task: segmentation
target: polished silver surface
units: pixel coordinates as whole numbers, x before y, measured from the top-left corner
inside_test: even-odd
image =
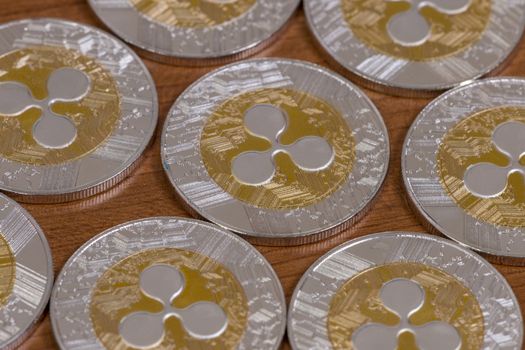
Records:
[[[387,130],[379,111],[362,91],[344,78],[322,67],[301,61],[278,59],[254,59],[223,67],[208,74],[193,84],[176,100],[169,113],[163,131],[161,143],[161,156],[165,170],[178,195],[187,206],[191,213],[247,237],[255,243],[273,245],[303,244],[319,240],[337,233],[355,223],[369,208],[381,188],[388,169],[389,155],[389,142]],[[301,91],[327,102],[339,112],[351,131],[355,144],[355,158],[352,170],[340,188],[326,198],[314,204],[293,209],[275,209],[258,207],[234,197],[217,184],[208,173],[203,161],[199,146],[202,129],[214,110],[225,101],[239,94],[264,88],[280,88]],[[234,170],[245,161],[258,166],[251,169],[246,167],[238,172],[244,181],[261,184],[273,177],[274,169],[272,158],[276,152],[285,152],[291,155],[296,166],[309,169],[318,169],[326,167],[333,161],[333,151],[321,137],[306,137],[285,148],[275,140],[286,125],[284,115],[266,106],[256,106],[246,114],[258,116],[264,110],[266,116],[271,111],[272,119],[249,126],[252,131],[273,141],[273,151],[262,153],[250,152],[242,154],[233,162]]]
[[[143,55],[155,60],[169,63],[189,65],[220,64],[230,61],[244,58],[262,49],[272,42],[284,28],[300,3],[300,0],[254,0],[254,4],[244,13],[223,23],[213,25],[202,28],[180,26],[175,23],[167,24],[159,22],[147,15],[138,11],[130,0],[89,0],[89,4],[100,19],[113,31],[124,40],[140,49]],[[176,16],[169,12],[166,17],[175,16],[172,20],[176,20]],[[170,4],[167,0],[163,10]],[[235,4],[235,0],[224,2]],[[189,9],[184,15],[189,15]]]
[[[282,144],[279,139],[282,134],[288,127],[285,112],[271,105],[256,105],[246,112],[245,119],[245,125],[248,131],[255,135],[263,138],[269,141],[272,145],[269,150],[262,152],[243,152],[232,161],[233,174],[241,181],[254,186],[266,183],[273,178],[276,171],[273,159],[276,155],[282,152],[288,154],[291,158],[295,165],[306,171],[314,172],[327,168],[332,162],[334,158],[334,154],[332,148],[324,138],[316,136],[306,136],[289,145]]]
[[[124,258],[156,248],[176,248],[204,255],[223,265],[234,275],[242,287],[248,303],[248,316],[246,325],[237,349],[278,349],[285,331],[286,319],[286,306],[282,287],[270,264],[254,247],[232,234],[214,225],[192,219],[160,217],[139,220],[123,224],[103,232],[84,244],[67,262],[58,277],[52,295],[50,310],[54,334],[61,349],[106,349],[96,336],[90,315],[91,296],[96,283],[105,271]],[[170,265],[156,264],[144,270],[140,276],[140,287],[142,292],[161,303],[165,307],[159,314],[144,312],[132,313],[125,316],[120,325],[120,333],[127,343],[145,349],[157,344],[163,335],[165,317],[173,316],[179,318],[190,335],[199,339],[211,339],[221,334],[227,325],[222,307],[210,302],[197,302],[184,309],[178,309],[169,305],[185,287],[186,282],[180,272]]]
[[[387,25],[387,30],[393,41],[403,46],[418,46],[424,43],[430,38],[431,32],[431,26],[420,12],[424,7],[428,6],[433,8],[439,12],[449,15],[453,15],[465,12],[469,6],[472,0],[464,0],[451,2],[444,0],[386,0],[392,2],[409,2],[411,6],[408,10],[400,13],[391,18]]]
[[[518,173],[525,176],[525,167],[520,162],[521,157],[525,155],[525,145],[522,144],[525,142],[525,123],[515,121],[511,121],[499,125],[494,131],[492,138],[493,145],[503,154],[508,157],[508,166],[498,166],[492,163],[479,163],[471,166],[467,169],[464,179],[467,189],[478,197],[484,197],[489,198],[501,195],[507,186],[507,181],[509,176],[514,173]]]
[[[171,302],[177,298],[183,291],[185,287],[184,277],[177,269],[169,265],[156,264],[143,271],[140,276],[141,290],[144,294],[162,303],[164,309],[160,313],[138,312],[130,314],[122,320],[119,331],[125,342],[137,348],[148,348],[160,343],[164,335],[164,321],[173,316],[181,320],[183,327],[192,337],[199,339],[212,339],[222,334],[227,329],[227,316],[221,307],[211,302],[197,302],[184,309],[181,309],[171,306]]]
[[[520,349],[523,341],[523,323],[518,301],[504,277],[489,263],[474,253],[450,241],[434,236],[416,233],[396,232],[388,232],[355,239],[333,249],[314,263],[303,276],[296,287],[289,306],[288,323],[288,337],[294,350],[331,349],[332,345],[328,334],[327,319],[331,300],[343,284],[354,276],[373,267],[402,262],[412,262],[436,268],[454,277],[470,290],[477,299],[484,317],[483,349]],[[353,338],[357,349],[395,349],[397,345],[397,330],[402,329],[410,330],[417,338],[418,345],[425,349],[457,349],[461,342],[455,330],[445,323],[439,322],[432,322],[419,326],[414,326],[405,319],[421,306],[421,300],[426,296],[418,283],[404,279],[395,279],[384,284],[379,296],[384,305],[400,316],[400,324],[391,328],[382,324],[367,323],[354,334]]]
[[[525,264],[525,229],[521,227],[499,226],[486,221],[477,219],[462,208],[450,197],[441,184],[437,167],[437,155],[443,139],[447,132],[461,121],[477,112],[506,106],[525,107],[525,80],[518,78],[492,78],[483,80],[447,92],[432,102],[424,109],[413,123],[406,137],[402,154],[402,175],[409,200],[423,221],[430,229],[438,231],[457,242],[488,256],[492,260],[505,264],[520,265]],[[524,173],[517,157],[523,154],[522,140],[525,131],[524,124],[516,121],[499,124],[492,136],[492,142],[495,148],[508,158],[510,164],[506,167],[499,167],[494,164],[480,163],[470,166],[465,174],[465,186],[481,198],[488,198],[496,196],[506,187],[508,175],[515,172]],[[463,152],[473,152],[466,148]]]
[[[360,40],[352,31],[345,19],[341,7],[341,0],[304,0],[304,8],[309,27],[322,48],[335,63],[364,85],[372,89],[397,95],[424,96],[455,87],[465,82],[485,76],[503,64],[519,43],[525,26],[525,3],[513,0],[495,0],[490,2],[492,7],[488,25],[480,39],[468,48],[456,54],[438,59],[416,61],[394,57],[378,51]],[[464,0],[458,1],[424,0],[388,0],[395,2],[405,2],[411,5],[410,9],[395,16],[389,21],[387,29],[393,41],[403,46],[412,47],[425,43],[429,36],[429,25],[419,11],[425,5],[444,14],[451,15],[462,13],[473,1]]]
[[[76,127],[72,121],[66,117],[58,115],[52,111],[52,107],[55,102],[73,102],[78,101],[84,97],[88,92],[90,87],[89,78],[82,72],[78,70],[70,68],[61,68],[52,73],[47,83],[47,88],[49,95],[45,100],[35,100],[30,91],[26,86],[16,82],[10,82],[0,83],[0,113],[8,116],[15,117],[34,106],[42,110],[41,116],[35,123],[33,129],[33,136],[40,145],[46,148],[65,148],[72,144],[75,139],[77,134]]]
[[[53,284],[53,269],[51,252],[46,239],[40,228],[28,212],[15,202],[0,193],[0,232],[10,248],[15,260],[15,277],[13,287],[4,304],[0,306],[0,349],[13,349],[20,345],[31,333],[37,325],[47,305]],[[2,286],[4,286],[6,276],[2,275]]]
[[[16,50],[38,48],[43,46],[72,50],[95,60],[110,73],[116,83],[120,100],[120,115],[111,135],[93,151],[77,159],[53,165],[40,165],[18,162],[0,156],[0,189],[12,195],[18,200],[29,202],[60,202],[85,198],[110,188],[127,176],[134,167],[152,138],[157,121],[158,105],[155,85],[147,69],[134,52],[120,41],[96,28],[57,19],[37,19],[11,22],[0,26],[0,56]],[[41,101],[35,100],[26,86],[10,82],[0,84],[0,114],[14,115],[31,107],[38,107],[43,113],[33,127],[34,138],[42,146],[49,149],[64,149],[75,140],[77,133],[76,127],[69,119],[53,112],[52,108],[55,103],[77,101],[85,95],[90,85],[88,77],[79,70],[68,68],[55,70],[47,82],[49,96]],[[92,101],[91,105],[96,105],[97,101]]]
[[[438,321],[433,321],[419,326],[412,324],[409,320],[410,316],[422,308],[425,302],[426,298],[425,292],[419,283],[408,279],[396,278],[384,284],[380,292],[380,298],[383,305],[398,316],[400,321],[397,325],[389,326],[379,323],[369,323],[362,326],[355,331],[352,337],[352,341],[356,349],[398,349],[398,335],[404,332],[408,332],[412,333],[421,349],[430,350],[456,350],[460,349],[462,345],[462,341],[458,332],[455,328],[446,322]]]

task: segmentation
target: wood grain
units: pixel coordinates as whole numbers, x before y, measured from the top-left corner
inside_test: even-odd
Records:
[[[108,192],[82,201],[58,205],[24,205],[39,223],[48,237],[54,258],[55,275],[76,249],[91,237],[113,226],[130,220],[152,216],[188,216],[176,200],[162,169],[159,152],[160,131],[169,108],[177,96],[191,83],[214,67],[198,68],[175,67],[145,60],[157,84],[160,104],[160,120],[155,141],[147,151],[144,159],[136,171],[124,182]],[[352,229],[322,243],[293,247],[257,247],[273,265],[282,283],[288,300],[300,277],[317,258],[335,246],[352,238],[372,233],[392,230],[425,231],[407,205],[404,196],[400,173],[400,154],[405,134],[413,120],[430,99],[407,99],[388,96],[365,90],[383,114],[389,131],[392,153],[388,177],[378,200],[367,216]],[[58,17],[104,28],[84,0],[0,0],[0,22],[32,17]],[[264,57],[285,57],[309,61],[330,67],[316,48],[306,25],[304,15],[301,9],[295,15],[290,25],[279,40],[257,56]],[[47,311],[46,316],[31,337],[22,345],[21,349],[56,349]],[[525,310],[525,268],[496,266],[503,273],[519,298],[520,304]],[[500,75],[523,75],[525,71],[525,49],[520,49]],[[290,349],[285,339],[282,349]]]

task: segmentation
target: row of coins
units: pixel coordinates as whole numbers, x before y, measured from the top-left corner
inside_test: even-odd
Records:
[[[356,86],[326,69],[300,61],[267,59],[247,61],[218,69],[193,84],[179,98],[170,111],[162,137],[162,160],[170,180],[189,211],[262,244],[302,244],[325,238],[353,224],[369,207],[386,177],[389,154],[388,134],[378,110]],[[67,262],[55,286],[51,307],[54,330],[61,348],[174,348],[277,348],[285,329],[285,306],[280,285],[269,265],[250,245],[217,227],[185,219],[157,218],[124,224],[90,240]],[[89,196],[112,186],[130,172],[150,140],[157,121],[156,91],[150,75],[135,54],[119,41],[98,30],[56,19],[9,23],[2,27],[0,99],[2,189],[25,201],[65,201]],[[425,348],[520,348],[522,341],[522,319],[515,297],[503,278],[486,261],[450,242],[418,234],[392,233],[349,242],[320,259],[301,279],[289,308],[289,335],[293,348],[349,348],[368,349],[419,346]],[[433,102],[416,121],[407,138],[403,159],[404,180],[413,203],[431,227],[472,248],[498,257],[505,262],[522,264],[521,227],[522,147],[515,141],[523,138],[520,103],[524,82],[518,79],[493,79],[456,89]],[[416,94],[451,87],[489,72],[511,52],[523,29],[523,5],[509,2],[460,1],[452,5],[437,1],[403,4],[372,2],[304,2],[308,19],[317,38],[332,57],[356,75],[392,92]],[[124,39],[171,62],[210,58],[214,62],[241,57],[274,35],[293,12],[299,1],[267,2],[209,1],[183,6],[175,2],[171,8],[160,2],[91,3],[101,18]],[[8,331],[6,346],[22,341],[47,302],[52,283],[50,252],[39,228],[20,207],[5,198],[5,219],[0,226],[4,238],[6,319],[17,324]],[[443,30],[453,29],[461,40],[451,40]],[[119,24],[149,45],[134,41]],[[373,26],[387,28],[381,41]],[[379,20],[370,14],[380,9],[386,14]],[[31,299],[33,310],[22,308]]]
[[[28,213],[12,200],[0,194],[1,262],[0,293],[3,349],[16,346],[29,334],[44,309],[51,294],[51,321],[57,342],[62,349],[279,349],[286,327],[293,349],[502,349],[521,349],[523,338],[523,322],[518,302],[506,280],[493,266],[476,254],[448,240],[420,233],[394,232],[371,235],[350,241],[332,250],[315,262],[299,281],[289,305],[288,320],[283,290],[272,267],[254,247],[237,236],[215,225],[191,219],[168,217],[151,218],[129,222],[107,230],[88,241],[66,262],[52,290],[53,274],[51,255],[44,235]]]

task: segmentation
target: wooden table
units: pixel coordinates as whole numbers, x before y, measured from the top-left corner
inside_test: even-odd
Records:
[[[147,151],[143,161],[127,180],[108,192],[82,201],[58,205],[24,205],[39,223],[47,236],[52,250],[56,275],[70,256],[88,239],[109,228],[126,221],[153,216],[188,216],[174,196],[170,185],[162,169],[160,157],[160,134],[167,112],[177,96],[191,83],[214,67],[196,68],[176,67],[145,60],[157,84],[160,106],[159,122],[155,142]],[[321,243],[294,247],[257,247],[273,265],[281,281],[288,300],[300,277],[315,260],[330,249],[352,238],[372,233],[392,230],[425,231],[409,208],[405,200],[400,173],[400,157],[403,141],[408,128],[413,120],[430,99],[407,99],[388,96],[366,90],[381,112],[389,130],[391,145],[390,167],[385,185],[377,201],[367,216],[350,230]],[[31,17],[57,17],[104,28],[84,0],[0,0],[0,21],[4,22]],[[319,53],[307,28],[304,15],[301,9],[295,15],[290,25],[281,38],[257,56],[282,57],[306,60],[325,66],[331,67]],[[22,345],[21,349],[56,349],[47,310],[46,316],[33,335]],[[506,276],[525,311],[525,268],[497,266],[498,270]],[[525,44],[520,49],[500,75],[523,75],[525,71]],[[283,349],[290,349],[285,339]]]

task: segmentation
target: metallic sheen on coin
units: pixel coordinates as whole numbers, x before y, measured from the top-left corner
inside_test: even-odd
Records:
[[[431,0],[304,0],[304,8],[310,28],[322,49],[337,65],[366,86],[383,92],[410,96],[427,95],[454,87],[490,73],[504,63],[520,41],[525,25],[525,3],[513,0],[455,0],[451,1]]]
[[[350,241],[330,251],[311,266],[298,283],[290,302],[288,318],[288,337],[293,350],[327,349],[346,350],[393,350],[397,349],[410,350],[504,349],[520,350],[523,342],[523,322],[519,304],[510,286],[501,274],[485,260],[476,254],[446,239],[419,233],[389,232],[370,235]]]
[[[157,121],[157,97],[154,83],[145,66],[132,50],[116,39],[97,29],[76,23],[53,19],[13,21],[0,26],[0,121],[0,189],[23,201],[32,202],[60,202],[84,198],[105,190],[122,180],[133,169],[152,137]]]
[[[185,0],[181,1],[161,0],[89,0],[90,5],[101,20],[122,39],[140,49],[142,54],[149,58],[168,63],[193,65],[216,64],[244,58],[262,49],[272,42],[284,28],[298,6],[301,0]]]
[[[176,101],[170,111],[164,129],[161,142],[162,159],[167,174],[183,203],[192,214],[209,220],[220,226],[249,237],[253,242],[272,245],[300,244],[312,242],[337,233],[351,225],[365,213],[380,190],[388,168],[389,152],[388,134],[381,115],[364,93],[349,82],[338,75],[319,66],[299,61],[280,59],[256,59],[226,66],[212,72],[191,85]]]
[[[411,127],[406,138],[402,156],[402,174],[410,202],[428,227],[501,263],[525,265],[525,99],[525,80],[518,78],[491,78],[455,89],[437,98],[422,111]]]
[[[41,229],[28,212],[15,202],[0,193],[0,328],[1,332],[0,341],[0,348],[9,350],[17,347],[33,332],[47,305],[53,284],[53,272],[51,252],[46,239]]]
[[[270,264],[253,246],[231,233],[211,224],[190,219],[162,217],[144,219],[123,224],[101,233],[83,245],[66,263],[59,276],[52,294],[50,311],[54,334],[61,349],[118,349],[122,350],[143,349],[247,349],[276,350],[280,347],[286,324],[286,306],[282,287]]]

